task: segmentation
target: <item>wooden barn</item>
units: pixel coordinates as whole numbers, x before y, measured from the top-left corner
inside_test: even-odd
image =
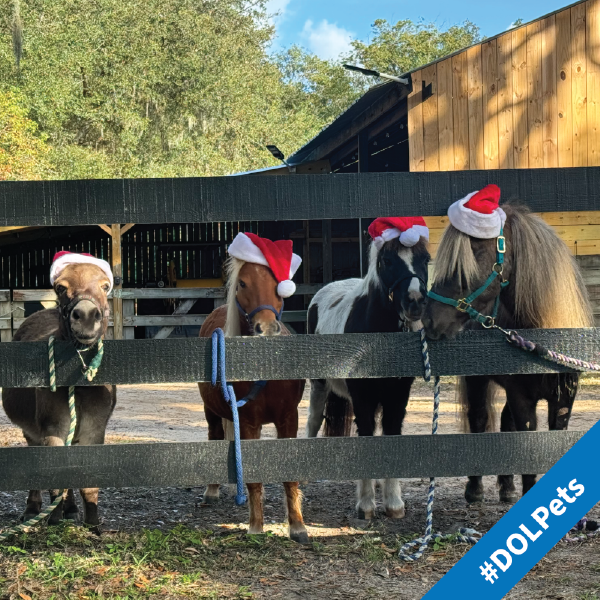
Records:
[[[478,170],[595,166],[600,164],[600,0],[588,0],[577,3],[408,73],[405,84],[391,81],[374,86],[312,140],[289,157],[286,164],[246,174],[253,176],[288,176],[367,172]],[[115,337],[161,337],[174,334],[195,336],[205,314],[222,301],[222,267],[227,245],[240,230],[251,230],[268,237],[294,239],[294,251],[303,256],[303,267],[295,278],[302,285],[301,294],[286,303],[288,321],[301,333],[307,302],[318,287],[333,280],[359,276],[365,273],[369,219],[159,225],[121,224],[79,228],[0,228],[0,291],[13,302],[11,329],[49,297],[48,267],[55,250],[88,251],[111,261],[124,295],[114,301]],[[600,212],[560,213],[542,213],[543,218],[555,228],[579,260],[600,317]],[[433,255],[446,222],[445,217],[428,217]],[[173,301],[162,288],[184,288]],[[6,323],[1,325],[4,340],[11,338]],[[195,300],[188,288],[205,290]]]

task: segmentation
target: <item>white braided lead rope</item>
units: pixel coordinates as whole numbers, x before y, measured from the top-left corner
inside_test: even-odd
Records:
[[[453,539],[460,542],[475,544],[479,539],[473,536],[482,536],[475,529],[461,528],[457,534],[451,534],[443,535],[439,533],[432,533],[433,525],[433,506],[435,494],[435,477],[431,477],[428,491],[427,504],[426,508],[427,512],[425,535],[421,537],[406,543],[399,549],[399,557],[406,562],[414,562],[422,557],[428,545],[432,540],[441,541]],[[434,376],[434,397],[432,427],[432,435],[437,434],[438,428],[440,393],[440,376]],[[431,382],[431,368],[427,342],[424,330],[420,330],[423,362],[424,364],[424,381]],[[412,554],[408,553],[417,545],[417,551]]]

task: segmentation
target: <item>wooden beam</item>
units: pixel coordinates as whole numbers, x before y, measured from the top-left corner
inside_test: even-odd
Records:
[[[102,224],[98,224],[98,228],[99,227],[109,235],[112,236],[112,228],[107,225]]]
[[[133,227],[135,226],[135,223],[128,223],[121,227],[120,235],[122,236],[127,232]]]
[[[192,307],[197,303],[197,299],[188,299],[183,302],[177,306],[171,316],[183,315],[187,314]],[[165,326],[160,329],[153,337],[153,339],[165,339],[169,337],[173,330],[174,330],[175,326]],[[203,318],[201,322],[197,323],[201,325],[204,322],[205,318]],[[182,325],[185,323],[177,323]],[[136,317],[139,318],[144,318],[142,317]]]
[[[535,212],[600,210],[600,167],[564,168],[415,173],[373,173],[314,175],[298,177],[237,177],[114,180],[0,182],[0,226],[23,225],[53,226],[94,224],[101,216],[114,222],[164,223],[262,220],[344,219],[382,215],[445,215],[450,203],[489,183],[497,183],[502,190],[503,201],[521,199]],[[147,202],[148,197],[155,198],[152,203]]]
[[[120,224],[113,224],[111,228],[112,244],[111,248],[112,250],[111,255],[113,275],[115,279],[113,302],[114,339],[119,340],[123,339],[123,304],[118,292],[122,289],[122,270],[121,247],[121,228]]]
[[[499,473],[545,473],[584,435],[578,431],[551,431],[545,432],[496,433],[441,435],[418,435],[259,440],[241,441],[245,480],[264,483],[285,481],[352,480],[367,478],[393,478],[454,477],[469,475],[495,475]],[[233,442],[224,441],[190,443],[124,444],[96,446],[0,448],[0,490],[101,487],[193,487],[210,483],[232,483],[236,481]]]
[[[273,338],[248,337],[227,339],[227,380],[232,381],[320,378],[373,378],[422,376],[423,368],[419,333],[296,336]],[[93,385],[211,381],[211,339],[193,339],[141,340],[106,341],[102,365]],[[509,345],[497,331],[485,332],[464,332],[456,340],[431,343],[429,348],[434,375],[466,375],[523,374],[562,372],[566,369]],[[0,344],[0,387],[35,387],[48,385],[47,344],[21,342],[13,345]],[[525,337],[546,347],[586,361],[597,361],[600,351],[600,329],[565,329],[561,330],[525,330]],[[82,375],[80,362],[72,345],[66,342],[56,342],[57,385],[89,385]]]

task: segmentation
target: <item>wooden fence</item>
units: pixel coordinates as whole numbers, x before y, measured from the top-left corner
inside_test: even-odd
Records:
[[[579,169],[449,173],[322,176],[164,180],[0,183],[0,225],[89,223],[101,219],[110,222],[146,222],[228,220],[232,215],[243,219],[361,217],[367,213],[443,215],[451,201],[490,182],[498,182],[508,198],[520,196],[536,211],[599,210],[600,168]],[[478,475],[545,472],[582,434],[578,432],[525,432],[521,433],[296,440],[260,440],[243,442],[246,480],[262,481]],[[0,448],[0,489],[111,486],[193,486],[205,483],[234,481],[233,448],[231,442],[200,442],[181,444],[143,444],[64,448]],[[227,340],[227,380],[237,380],[422,376],[423,370],[418,333],[299,336],[280,338],[235,338]],[[94,383],[130,384],[210,381],[211,357],[210,340],[200,339],[106,341],[104,360]],[[565,369],[508,345],[498,332],[467,332],[455,340],[430,343],[433,373],[439,375],[524,374],[560,372]],[[48,386],[47,345],[43,343],[0,344],[0,387]],[[571,330],[529,330],[526,337],[583,360],[599,360],[600,330],[592,329]],[[80,364],[71,345],[61,342],[56,347],[58,385],[85,385]],[[9,300],[0,294],[1,303]]]

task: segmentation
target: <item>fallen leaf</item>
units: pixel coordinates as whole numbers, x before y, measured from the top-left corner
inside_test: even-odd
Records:
[[[26,594],[19,592],[19,596],[24,600],[32,600],[30,596]]]

